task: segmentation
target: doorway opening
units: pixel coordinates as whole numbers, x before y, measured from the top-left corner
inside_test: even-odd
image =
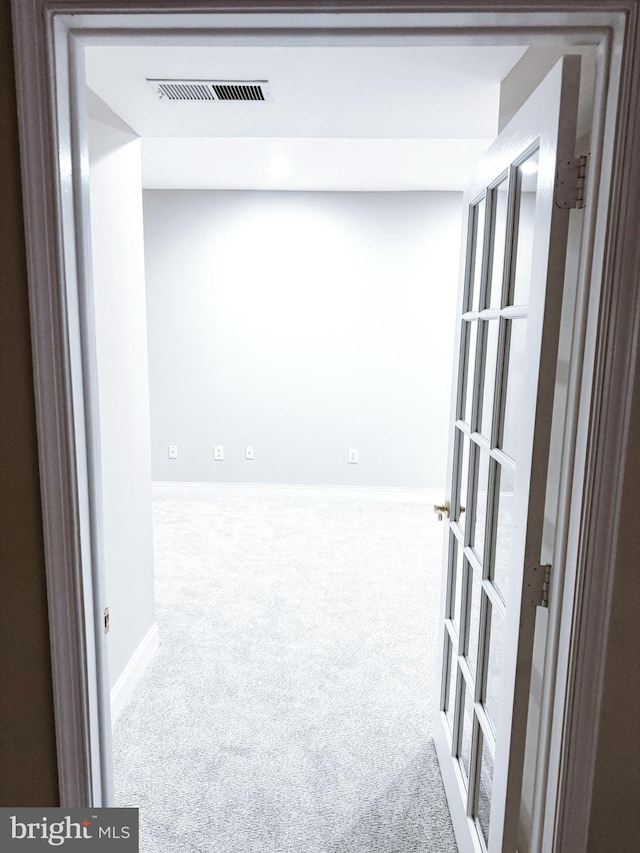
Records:
[[[133,46],[85,48],[88,89],[90,155],[95,151],[91,176],[93,274],[99,371],[103,371],[102,434],[114,446],[103,445],[103,495],[111,488],[116,523],[104,537],[107,596],[111,620],[110,646],[122,643],[117,601],[146,623],[141,645],[129,644],[119,668],[110,666],[117,697],[125,697],[157,642],[157,627],[149,601],[149,585],[132,595],[133,531],[140,530],[140,511],[123,504],[119,465],[130,483],[140,449],[121,467],[123,438],[132,449],[132,410],[144,407],[143,376],[134,379],[129,358],[139,345],[123,315],[143,277],[124,251],[113,253],[115,235],[122,229],[124,245],[142,230],[141,204],[126,197],[144,169],[146,269],[152,424],[152,462],[157,491],[206,491],[206,482],[260,487],[412,489],[431,504],[442,499],[448,427],[461,198],[464,173],[491,138],[508,120],[505,93],[518,77],[527,47],[441,48],[281,48],[277,50]],[[270,101],[223,104],[156,97],[154,78],[202,79],[204,65],[214,62],[225,80],[249,63],[243,78],[268,78]],[[437,127],[416,129],[411,105],[421,98],[414,90],[399,99],[392,77],[412,77],[424,100],[426,77],[448,77],[456,67],[456,85],[431,96],[448,103],[467,102],[444,116],[435,105],[423,107],[426,116],[438,115]],[[385,174],[402,158],[408,132],[437,134],[468,157],[445,168],[441,139],[416,136],[410,174]],[[353,80],[351,105],[345,83],[332,114],[319,101],[327,66],[340,81],[351,80],[356,65],[370,88]],[[305,129],[300,107],[290,104],[285,80],[300,82],[306,73],[311,78],[302,88],[312,108],[307,123],[330,136],[294,137]],[[591,63],[583,77],[582,137],[591,124],[595,49],[581,49]],[[358,144],[364,153],[371,144],[382,143],[386,154],[368,152],[375,176],[344,174]],[[119,751],[132,805],[131,758],[122,744]],[[339,128],[347,115],[365,137],[356,140]],[[538,49],[541,68],[551,64],[559,51]],[[109,564],[124,572],[126,593],[110,575]],[[252,146],[244,159],[229,149],[240,142]],[[532,811],[533,771],[529,769],[527,810]],[[385,114],[385,130],[365,127],[367,117],[375,123]],[[340,467],[334,463],[340,439],[346,445]],[[284,108],[278,120],[268,111],[282,99]],[[462,123],[469,139],[450,141]],[[112,302],[117,310],[102,313],[99,300]],[[437,165],[437,176],[425,174],[425,161]],[[233,138],[237,125],[255,137]],[[132,535],[123,536],[123,518],[128,515]],[[129,554],[116,556],[118,541],[125,543]],[[381,95],[384,80],[392,96],[385,102]],[[436,644],[431,637],[427,657],[434,658]],[[435,605],[426,621],[437,625]],[[228,767],[223,788],[233,787]],[[134,737],[128,746],[139,749],[142,740]],[[116,326],[119,356],[113,354]],[[167,708],[172,692],[162,691]],[[122,221],[127,210],[136,222]],[[397,421],[384,423],[390,411]],[[316,152],[303,152],[312,141]]]

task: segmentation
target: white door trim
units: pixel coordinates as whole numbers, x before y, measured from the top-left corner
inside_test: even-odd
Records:
[[[634,363],[640,332],[640,307],[636,284],[638,233],[634,214],[640,207],[640,167],[633,155],[640,147],[640,57],[639,0],[605,0],[601,3],[537,0],[519,14],[520,3],[457,0],[453,14],[449,3],[382,0],[329,0],[315,13],[301,0],[219,2],[215,0],[132,0],[13,0],[14,34],[43,515],[61,803],[67,806],[110,803],[109,716],[101,637],[101,564],[97,533],[100,524],[97,443],[92,397],[95,390],[91,329],[87,322],[90,287],[82,213],[81,146],[71,93],[79,78],[78,49],[83,29],[103,30],[124,24],[117,12],[132,13],[125,21],[128,29],[175,26],[177,14],[189,26],[241,30],[279,27],[279,35],[293,26],[312,35],[359,27],[405,40],[416,37],[442,39],[495,43],[513,33],[552,32],[560,42],[587,31],[613,58],[596,112],[601,117],[601,171],[593,167],[589,180],[593,189],[592,246],[583,259],[583,281],[590,285],[583,301],[584,358],[576,378],[582,389],[569,426],[576,436],[566,466],[569,514],[565,520],[567,549],[564,588],[551,591],[562,604],[558,611],[558,658],[550,688],[549,759],[544,788],[545,849],[582,849],[588,822],[606,647],[602,642],[609,620],[621,477],[628,449],[628,413],[633,393],[627,365]]]
[[[639,168],[633,161],[640,141],[640,3],[629,4],[624,37],[612,29],[612,37],[601,46],[611,54],[611,78],[618,81],[617,91],[601,104],[599,144],[602,148],[602,173],[592,175],[592,192],[598,195],[597,210],[587,210],[584,227],[588,237],[581,261],[581,280],[591,279],[581,290],[583,321],[577,317],[576,328],[582,328],[581,351],[572,366],[581,389],[567,420],[567,429],[575,431],[575,442],[562,474],[566,490],[574,489],[566,530],[564,558],[567,569],[557,596],[557,659],[550,662],[556,688],[545,697],[551,708],[547,783],[545,792],[542,850],[562,851],[587,849],[600,713],[604,679],[621,506],[626,459],[638,451],[629,445],[630,411],[633,398],[634,373],[640,342],[640,293],[637,280],[639,235],[631,211],[640,209]],[[597,220],[609,206],[609,219],[605,230]]]

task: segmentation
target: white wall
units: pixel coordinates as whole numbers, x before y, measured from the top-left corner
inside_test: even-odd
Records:
[[[216,482],[444,488],[455,305],[458,284],[461,196],[456,193],[353,193],[170,191],[153,190],[144,192],[153,469],[156,481]],[[213,462],[214,443],[225,447],[225,461]],[[358,465],[346,463],[348,447],[359,449]],[[255,446],[255,461],[244,461],[244,445]],[[178,444],[178,460],[168,459],[168,444]]]
[[[98,99],[89,92],[89,108],[91,227],[100,417],[103,493],[104,551],[107,594],[111,620],[109,647],[111,686],[117,685],[133,656],[154,626],[150,452],[140,145],[139,139]]]
[[[595,45],[540,44],[529,46],[524,54],[503,80],[500,87],[500,95],[498,127],[500,132],[519,108],[563,55],[576,54],[581,56],[581,75],[578,105],[578,121],[577,138],[590,132],[593,116],[598,49]]]

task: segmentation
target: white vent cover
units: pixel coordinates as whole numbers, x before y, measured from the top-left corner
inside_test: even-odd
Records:
[[[147,79],[150,84],[160,99],[172,101],[181,101],[258,102],[272,101],[268,81],[192,80],[158,79]]]

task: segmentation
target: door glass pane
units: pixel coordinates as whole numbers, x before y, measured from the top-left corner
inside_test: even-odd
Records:
[[[472,311],[478,311],[480,302],[481,275],[482,269],[482,257],[484,242],[484,232],[485,226],[486,204],[485,199],[483,199],[475,206],[475,221],[474,225],[475,247],[473,255],[473,274],[471,298],[468,303]]]
[[[483,392],[479,416],[478,431],[486,437],[490,438],[491,432],[497,353],[499,326],[499,319],[488,321],[481,321],[484,328],[485,341],[483,383]]]
[[[483,736],[477,800],[477,806],[476,815],[486,844],[488,844],[489,826],[491,802],[493,769],[493,757],[486,741],[486,737]]]
[[[460,621],[461,608],[462,590],[464,581],[463,568],[463,548],[456,544],[455,562],[453,567],[454,577],[452,580],[452,593],[453,599],[451,603],[451,617],[459,635],[460,629],[461,619]]]
[[[523,381],[526,330],[527,322],[525,318],[507,321],[508,359],[508,365],[506,377],[506,392],[505,397],[501,448],[513,458],[516,459],[516,446],[517,424],[520,414],[519,407]]]
[[[467,337],[467,354],[465,378],[465,390],[463,395],[464,403],[462,414],[462,419],[469,425],[471,422],[475,369],[477,330],[478,325],[477,321],[463,323],[463,328]]]
[[[485,526],[487,506],[487,499],[489,468],[489,454],[485,449],[477,448],[476,452],[479,456],[479,461],[477,469],[476,487],[475,494],[475,512],[474,531],[472,544],[479,558],[483,560],[483,553],[485,537]]]
[[[480,613],[482,590],[480,578],[470,569],[470,589],[469,626],[467,644],[467,656],[471,671],[475,673],[477,664],[478,654],[478,639],[480,619]]]
[[[458,435],[461,457],[459,472],[458,506],[458,523],[464,531],[467,514],[466,508],[468,499],[469,453],[470,440],[462,433],[458,431]],[[452,516],[456,518],[455,507]]]
[[[447,652],[449,656],[449,676],[448,689],[446,695],[446,714],[451,730],[453,730],[455,703],[455,695],[457,672],[457,665],[455,656],[452,657],[451,645],[447,641]]]
[[[497,730],[498,714],[498,702],[504,635],[504,628],[505,622],[504,618],[497,608],[492,606],[487,602],[490,610],[489,619],[490,632],[485,697],[484,705],[495,731]]]
[[[468,781],[469,775],[472,735],[473,715],[473,698],[465,682],[464,693],[464,714],[462,722],[462,733],[460,749],[460,758],[465,777]]]
[[[506,234],[507,220],[507,182],[506,177],[494,191],[495,205],[493,231],[492,260],[490,289],[487,307],[496,308],[501,306]]]
[[[517,229],[515,263],[515,270],[513,278],[513,296],[511,304],[518,305],[527,305],[529,298],[531,269],[533,254],[534,221],[535,217],[538,161],[538,151],[519,167],[520,190],[518,203]]]
[[[501,465],[498,469],[498,496],[497,517],[494,548],[493,580],[505,602],[510,570],[512,530],[513,526],[514,476],[515,472],[507,465]]]

